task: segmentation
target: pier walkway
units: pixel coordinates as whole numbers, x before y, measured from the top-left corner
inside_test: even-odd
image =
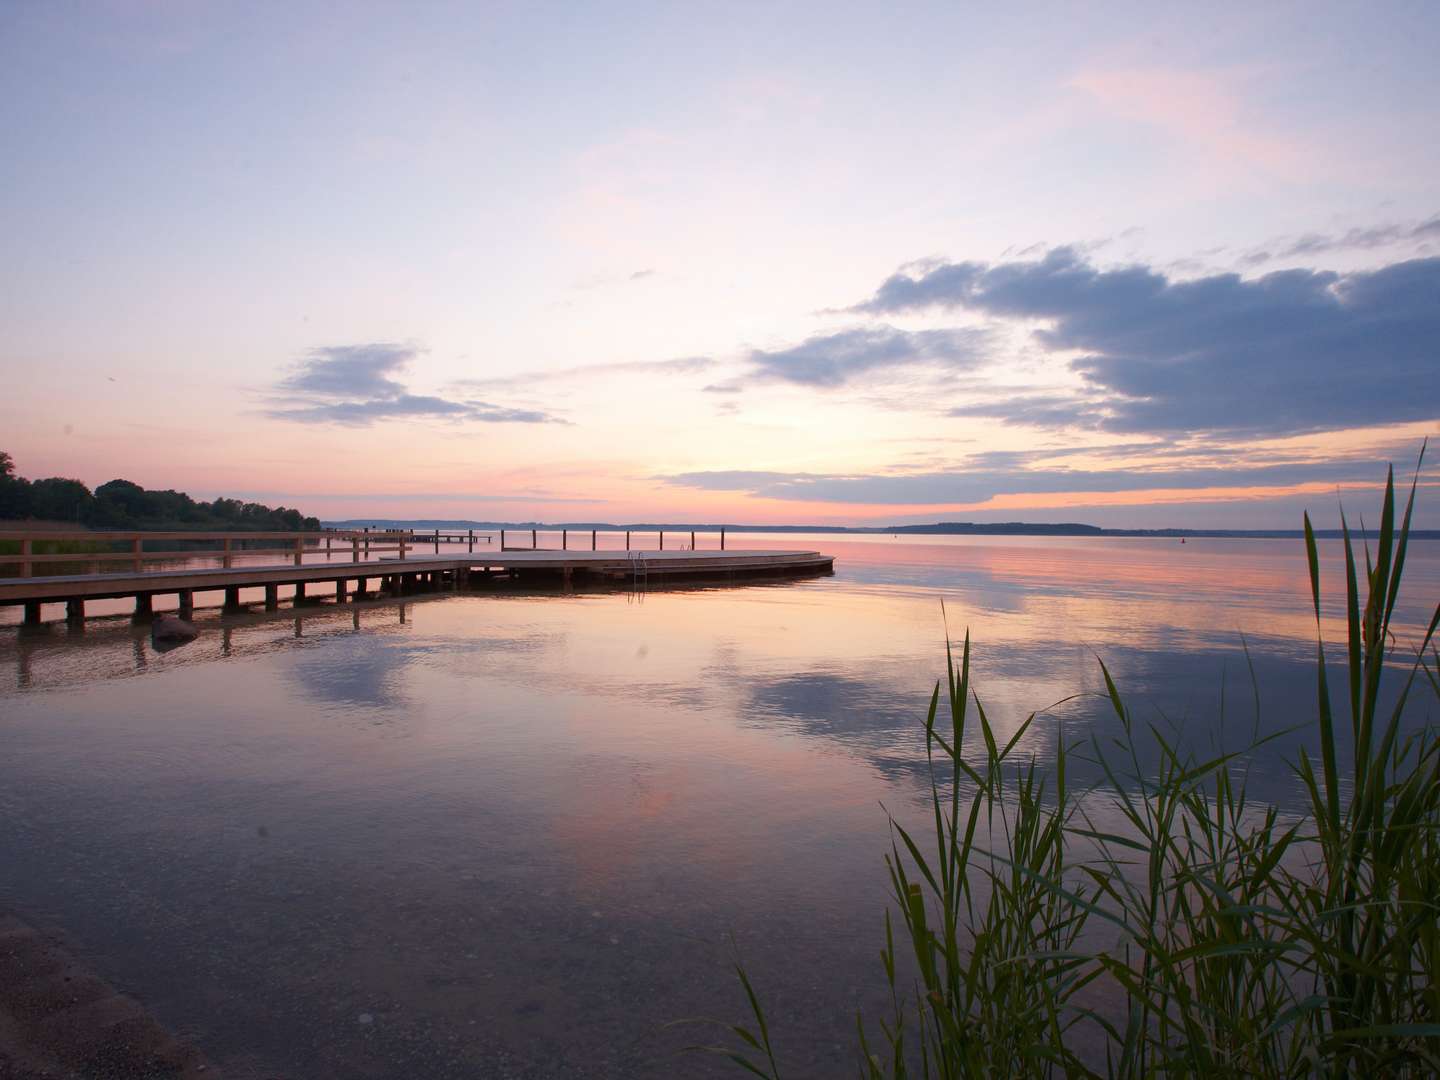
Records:
[[[135,559],[134,566],[123,572],[0,577],[0,605],[23,605],[25,623],[40,623],[44,603],[65,603],[67,619],[84,618],[86,601],[134,597],[136,615],[150,613],[154,596],[175,595],[182,615],[193,610],[196,592],[223,591],[225,607],[238,610],[252,603],[275,609],[283,586],[295,602],[320,598],[324,586],[340,601],[378,591],[397,594],[445,585],[468,588],[493,578],[574,581],[577,577],[643,584],[654,578],[705,578],[734,579],[773,575],[802,575],[829,572],[834,558],[814,551],[714,550],[498,550],[494,548],[452,554],[305,562],[297,553],[287,564],[204,565],[146,571],[140,558],[125,553],[114,558]],[[169,559],[217,557],[215,552],[171,552]],[[48,556],[57,561],[97,560],[91,555]],[[242,590],[263,590],[263,599],[248,599]],[[161,554],[144,552],[144,560]],[[233,564],[233,552],[223,559]]]

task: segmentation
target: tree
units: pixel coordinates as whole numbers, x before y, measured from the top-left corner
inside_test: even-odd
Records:
[[[33,516],[43,519],[71,522],[80,520],[82,512],[93,498],[87,486],[82,481],[66,478],[47,478],[31,483],[31,512]]]
[[[262,504],[221,497],[211,502],[197,502],[185,493],[170,489],[153,491],[126,479],[113,479],[91,491],[79,480],[57,477],[33,481],[16,475],[14,460],[9,453],[0,450],[0,519],[38,518],[80,523],[101,528],[131,529],[284,530],[319,529],[318,519],[303,517],[299,511],[282,507],[273,509]]]

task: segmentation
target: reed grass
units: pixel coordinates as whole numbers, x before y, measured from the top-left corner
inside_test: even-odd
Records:
[[[891,816],[892,846],[885,859],[892,897],[880,956],[892,1006],[879,1020],[856,1016],[857,1071],[864,1078],[1045,1076],[1384,1077],[1440,1074],[1440,738],[1430,724],[1408,734],[1402,718],[1414,690],[1440,691],[1439,608],[1407,656],[1390,630],[1405,564],[1416,483],[1397,528],[1393,469],[1387,479],[1376,547],[1363,544],[1363,570],[1344,523],[1346,641],[1343,688],[1333,693],[1322,634],[1319,557],[1308,514],[1304,540],[1317,628],[1315,729],[1319,762],[1301,750],[1290,765],[1304,793],[1300,810],[1288,813],[1250,799],[1245,761],[1258,744],[1296,732],[1257,735],[1241,750],[1198,757],[1155,724],[1138,722],[1101,661],[1107,698],[1122,734],[1110,745],[1096,737],[1061,748],[1046,767],[1016,750],[1035,715],[1002,745],[972,685],[970,634],[932,694],[924,728],[929,772],[929,825],[914,831]],[[729,1026],[731,1042],[714,1048],[754,1075],[779,1080],[783,1072],[760,995],[739,968],[752,1021]],[[1068,767],[1082,755],[1104,780],[1073,791]],[[1382,685],[1397,678],[1392,703],[1382,707]],[[963,752],[977,726],[984,753]]]

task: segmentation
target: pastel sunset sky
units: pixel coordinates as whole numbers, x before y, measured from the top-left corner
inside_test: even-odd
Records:
[[[1010,519],[1152,526],[1296,527],[1302,506],[1335,525],[1336,494],[1366,510],[1385,461],[1409,472],[1422,439],[1440,433],[1440,12],[1437,4],[715,4],[59,2],[0,0],[0,442],[24,475],[111,479],[294,506],[323,518],[859,523]],[[1430,495],[1422,525],[1440,527],[1440,500]]]

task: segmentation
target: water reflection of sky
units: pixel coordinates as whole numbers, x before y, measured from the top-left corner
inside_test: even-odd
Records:
[[[739,1015],[725,941],[730,933],[780,1007],[778,1023],[798,1076],[846,1071],[855,1005],[879,1006],[876,951],[883,899],[884,804],[905,813],[921,789],[919,722],[943,662],[944,635],[974,634],[976,686],[1003,737],[1037,709],[1082,694],[1038,718],[1023,747],[1045,759],[1059,740],[1113,732],[1096,658],[1103,655],[1138,713],[1197,745],[1244,738],[1256,720],[1242,631],[1258,678],[1262,725],[1279,728],[1310,716],[1313,643],[1303,558],[1296,542],[815,540],[840,558],[835,577],[756,587],[567,595],[442,596],[240,616],[201,612],[199,640],[162,655],[123,617],[0,634],[6,689],[0,692],[0,903],[72,936],[100,970],[139,993],[166,1022],[197,1037],[231,1075],[474,1075],[506,1068],[535,1075],[664,1076],[708,1071],[667,1055],[696,1034],[658,1030],[677,1015]],[[1440,591],[1440,550],[1412,548],[1411,591],[1401,606],[1402,642]],[[1267,795],[1284,801],[1295,792],[1284,768],[1256,770]],[[1342,630],[1331,605],[1326,633]]]

